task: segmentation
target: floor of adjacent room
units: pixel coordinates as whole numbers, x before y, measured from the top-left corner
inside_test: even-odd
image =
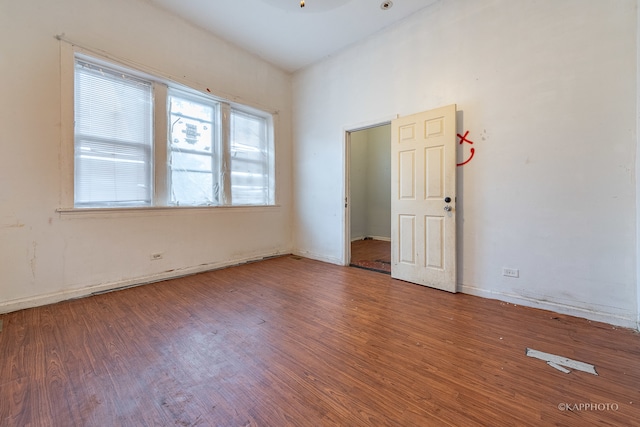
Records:
[[[0,425],[29,425],[138,426],[145,425],[298,426],[372,426],[605,425],[628,426],[640,424],[640,335],[632,330],[464,294],[452,294],[392,279],[389,275],[323,263],[294,256],[282,257],[1,315],[0,350]],[[574,370],[567,374],[525,354],[527,347],[595,365],[598,376]]]
[[[390,241],[378,240],[369,238],[356,240],[351,243],[351,266],[389,274],[391,273],[391,245]]]

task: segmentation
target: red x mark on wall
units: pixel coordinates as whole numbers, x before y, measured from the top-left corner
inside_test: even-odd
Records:
[[[465,142],[472,145],[475,143],[467,138],[469,131],[465,131],[464,135],[457,134],[457,137],[460,138],[460,142],[458,142],[462,145]],[[470,162],[474,156],[475,152],[475,151],[474,147],[471,147],[470,152],[470,157],[462,163],[458,163],[457,166],[462,166]]]

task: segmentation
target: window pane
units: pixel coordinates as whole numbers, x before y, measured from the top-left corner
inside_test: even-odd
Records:
[[[149,205],[151,201],[151,158],[152,136],[152,92],[150,83],[122,73],[82,61],[77,60],[75,74],[75,206],[85,206]]]
[[[172,153],[172,169],[175,170],[194,171],[205,172],[212,172],[211,156],[205,156],[197,154],[193,154],[178,152],[177,151]]]
[[[172,203],[178,205],[202,205],[219,204],[218,164],[216,131],[218,106],[216,102],[188,95],[176,90],[170,90],[169,103],[169,118],[171,198]]]
[[[188,172],[177,170],[172,172],[172,190],[171,201],[178,205],[218,205],[218,192],[217,183],[214,187],[214,185],[211,173],[192,172]]]
[[[192,101],[171,96],[170,101],[171,144],[173,149],[185,149],[211,153],[213,150],[213,121],[215,112],[213,106],[197,103]]]
[[[269,141],[267,133],[267,122],[265,118],[236,110],[232,110],[231,117],[231,141],[230,145],[231,153],[231,191],[233,204],[270,204],[269,172],[270,168],[269,151]]]
[[[77,206],[116,205],[149,205],[149,189],[145,184],[149,171],[147,160],[149,156],[147,147],[136,145],[129,146],[115,143],[102,143],[85,140],[76,141],[76,151],[75,155],[76,169],[75,202]]]

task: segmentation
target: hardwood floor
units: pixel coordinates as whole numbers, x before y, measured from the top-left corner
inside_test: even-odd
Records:
[[[640,426],[640,337],[636,332],[590,321],[462,294],[451,294],[391,279],[387,275],[288,256],[4,315],[0,342],[0,425],[13,426],[529,426],[552,425],[573,426]],[[577,371],[565,374],[538,360],[525,356],[526,347],[594,364],[599,376]],[[573,410],[559,410],[568,403]]]

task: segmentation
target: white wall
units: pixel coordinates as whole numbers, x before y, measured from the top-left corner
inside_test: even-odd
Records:
[[[368,236],[368,218],[367,201],[368,197],[367,184],[367,177],[368,163],[367,148],[368,134],[366,130],[362,130],[350,133],[350,150],[349,155],[350,161],[349,174],[350,196],[350,236],[351,240],[361,239]]]
[[[637,329],[640,330],[640,173],[640,114],[640,87],[636,87],[637,97],[637,104],[636,111],[637,117],[636,138],[637,142],[635,171],[636,181],[636,217],[637,221],[636,228],[636,272],[637,294],[637,305],[638,309],[637,316]],[[640,84],[640,0],[637,0],[637,29],[637,46],[636,67],[637,77],[636,81]]]
[[[458,219],[459,287],[461,291],[629,326],[636,325],[638,311],[636,237],[636,108],[637,0],[627,0],[514,2],[510,0],[451,0],[439,2],[369,40],[294,75],[294,246],[299,254],[339,264],[345,263],[344,224],[344,128],[352,124],[407,114],[456,103],[460,112],[458,132],[468,131],[477,153],[472,161],[458,169]],[[506,278],[500,273],[503,267],[520,268],[520,279]],[[459,161],[468,156],[469,144],[459,145]]]
[[[351,166],[349,172],[350,180],[351,240],[369,237],[386,240],[391,238],[391,209],[390,196],[391,192],[390,125],[386,124],[357,131],[350,133],[350,162]]]
[[[391,131],[389,123],[388,125],[374,127],[367,130],[368,140],[367,195],[368,227],[368,235],[372,237],[391,239],[391,162],[390,158],[391,148]]]
[[[0,174],[0,311],[7,311],[86,294],[91,291],[153,280],[235,263],[249,259],[291,251],[291,76],[141,0],[34,0],[13,2],[0,0],[0,71],[2,90],[0,121],[2,152]],[[71,190],[62,182],[72,173],[67,166],[70,153],[61,151],[61,99],[69,94],[61,93],[60,42],[53,37],[61,34],[77,43],[172,77],[177,80],[234,100],[277,112],[276,123],[277,208],[242,208],[161,210],[151,212],[60,214],[56,210],[62,207],[63,193]],[[150,253],[163,252],[163,260],[150,261]]]

